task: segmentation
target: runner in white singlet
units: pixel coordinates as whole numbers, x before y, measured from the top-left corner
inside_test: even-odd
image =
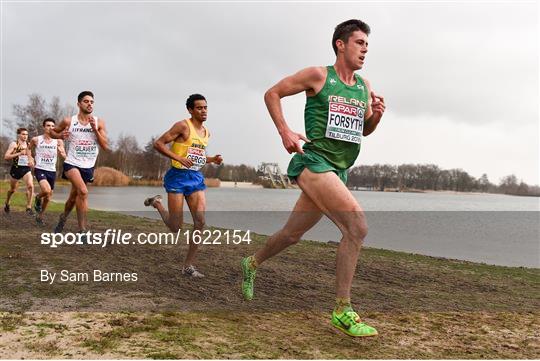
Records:
[[[5,152],[4,159],[13,163],[10,169],[10,188],[9,188],[4,206],[4,213],[10,213],[10,201],[12,196],[16,191],[18,182],[21,180],[25,183],[26,189],[26,213],[29,215],[33,215],[31,207],[31,202],[33,194],[33,182],[31,172],[31,168],[34,166],[32,157],[28,147],[28,130],[25,128],[17,128],[17,140],[9,144],[7,151]]]
[[[34,174],[40,186],[41,192],[35,196],[34,208],[36,212],[36,221],[39,225],[43,225],[43,215],[51,199],[55,184],[56,174],[56,166],[59,153],[62,158],[66,158],[63,139],[51,139],[51,131],[55,125],[55,120],[51,118],[47,118],[42,123],[44,130],[43,134],[33,138],[30,143],[30,148],[34,150],[34,155],[35,163]]]
[[[105,150],[109,149],[104,120],[93,115],[94,97],[93,93],[89,91],[84,91],[79,94],[77,105],[80,112],[76,115],[64,119],[50,132],[53,138],[64,138],[67,143],[67,156],[64,164],[62,177],[69,180],[72,185],[69,197],[65,204],[64,212],[60,216],[59,221],[54,230],[57,234],[62,232],[67,218],[72,209],[76,206],[79,230],[83,233],[87,231],[88,193],[87,183],[93,182],[93,176],[94,168],[100,148]]]

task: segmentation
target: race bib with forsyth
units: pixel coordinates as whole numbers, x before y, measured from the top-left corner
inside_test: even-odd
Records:
[[[188,147],[187,154],[187,159],[192,160],[193,164],[189,169],[198,171],[199,170],[206,164],[206,153],[204,149],[193,147]]]
[[[20,166],[28,166],[29,164],[29,159],[27,155],[22,155],[18,157],[18,160],[17,165]]]
[[[93,159],[97,158],[98,150],[98,146],[95,141],[88,139],[76,139],[73,145],[75,152],[77,158],[82,159],[86,158],[87,159]]]
[[[356,99],[347,99],[342,97],[330,96],[329,101],[328,119],[327,124],[325,137],[327,138],[360,144],[363,130],[364,116],[364,109],[361,105],[362,102],[354,101]]]

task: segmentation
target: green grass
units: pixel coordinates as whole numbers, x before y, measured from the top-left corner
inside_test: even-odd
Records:
[[[16,329],[24,324],[24,316],[23,314],[13,313],[0,313],[0,329],[7,332],[16,330]]]
[[[67,326],[63,324],[52,323],[48,322],[40,322],[34,325],[37,327],[43,329],[51,329],[57,331],[62,331],[67,329]]]
[[[165,351],[163,352],[156,352],[147,354],[146,357],[150,359],[162,360],[173,359],[177,359],[182,358],[178,355],[170,352]]]
[[[87,348],[99,354],[102,354],[106,352],[114,349],[117,345],[117,344],[116,340],[105,338],[100,338],[98,339],[88,339],[82,342],[82,346]]]
[[[540,358],[540,311],[540,269],[495,266],[371,248],[363,249],[352,291],[362,318],[377,328],[381,336],[367,339],[352,339],[341,334],[330,325],[330,311],[332,307],[336,246],[309,241],[304,241],[265,264],[258,274],[255,300],[245,303],[239,294],[238,262],[242,254],[250,254],[266,240],[267,236],[252,234],[253,244],[236,248],[201,248],[200,262],[209,275],[204,281],[192,282],[181,277],[178,268],[180,251],[175,248],[134,248],[70,253],[63,249],[46,249],[33,242],[38,230],[5,227],[2,232],[11,236],[0,243],[0,304],[16,303],[21,310],[34,312],[0,312],[0,350],[9,357],[50,358],[60,355],[73,355],[77,358],[142,358],[159,359],[194,358],[377,359],[463,359]],[[104,266],[130,265],[141,268],[149,278],[142,276],[134,291],[124,286],[60,285],[54,288],[30,283],[35,268],[44,263],[59,270],[99,261]],[[91,209],[89,219],[95,229],[116,228],[135,232],[165,230],[161,222]],[[37,305],[42,303],[56,305],[64,302],[78,306],[67,313],[57,308],[50,312],[42,312]],[[122,311],[121,302],[137,303],[151,301],[145,310]],[[24,195],[17,192],[12,200],[15,213],[24,210]],[[62,204],[52,203],[49,211],[54,216],[64,208]],[[14,353],[13,344],[3,345],[2,335],[17,339]],[[100,302],[114,310],[91,309]],[[108,298],[111,294],[123,296],[120,301]],[[3,187],[0,201],[6,199]],[[13,238],[22,234],[21,240]]]

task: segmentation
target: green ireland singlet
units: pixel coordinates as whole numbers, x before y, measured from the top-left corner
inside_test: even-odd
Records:
[[[304,116],[305,122],[306,136],[311,142],[303,144],[304,155],[298,153],[293,156],[288,168],[288,176],[295,179],[306,167],[311,171],[317,173],[332,171],[336,173],[345,184],[347,179],[347,171],[354,163],[360,151],[360,146],[364,122],[364,114],[367,108],[368,100],[368,89],[361,77],[355,74],[356,83],[351,86],[344,84],[339,78],[333,66],[327,66],[327,77],[324,85],[320,92],[314,96],[307,97]]]

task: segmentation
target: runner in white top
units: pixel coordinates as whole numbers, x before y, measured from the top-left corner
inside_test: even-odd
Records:
[[[4,157],[5,160],[13,162],[10,171],[10,189],[8,190],[6,200],[4,206],[4,211],[9,214],[10,210],[10,201],[11,197],[16,191],[19,180],[21,180],[25,183],[26,189],[26,196],[27,200],[26,207],[26,213],[29,215],[33,215],[31,207],[31,202],[33,194],[33,181],[30,168],[34,166],[33,159],[29,150],[27,141],[28,139],[28,130],[25,128],[17,128],[17,140],[9,145]]]
[[[89,169],[94,167],[99,153],[99,143],[94,128],[99,129],[99,119],[95,116],[89,117],[88,123],[84,124],[79,120],[80,114],[72,116],[68,131],[69,133],[67,140],[67,156],[65,163],[75,167]],[[91,179],[86,182],[91,182]]]
[[[78,223],[80,232],[87,232],[88,191],[87,184],[93,182],[93,171],[100,147],[105,150],[109,149],[104,120],[93,115],[94,97],[93,93],[89,91],[83,91],[78,96],[79,114],[63,119],[51,132],[51,136],[56,139],[63,138],[67,140],[67,156],[64,164],[62,177],[69,180],[72,185],[69,197],[65,204],[65,208],[54,231],[58,234],[62,231],[68,216],[72,209],[76,206]]]
[[[59,139],[52,139],[50,135],[55,125],[55,120],[51,118],[47,118],[42,123],[44,130],[44,134],[33,138],[30,143],[30,148],[34,150],[35,154],[34,156],[35,162],[34,174],[40,186],[41,192],[35,198],[34,208],[36,212],[36,221],[39,225],[43,225],[43,215],[52,196],[54,188],[56,176],[56,171],[57,155],[60,154],[62,158],[66,158],[63,140]]]

